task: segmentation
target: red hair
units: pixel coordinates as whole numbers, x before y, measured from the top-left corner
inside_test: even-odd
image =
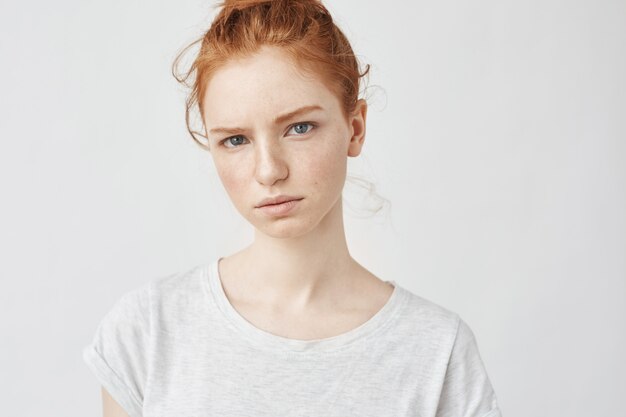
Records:
[[[232,58],[250,56],[264,45],[281,47],[301,70],[318,75],[339,99],[345,116],[353,112],[358,99],[360,79],[369,72],[369,64],[361,74],[358,61],[345,35],[336,25],[327,9],[317,0],[227,0],[217,5],[221,9],[207,31],[198,39],[182,50],[174,60],[172,72],[176,80],[191,90],[186,102],[186,126],[193,139],[203,148],[209,149],[197,136],[206,137],[190,128],[190,111],[196,104],[203,115],[203,98],[209,79],[214,72]],[[176,74],[181,57],[196,43],[201,43],[200,49],[189,69],[181,75]]]

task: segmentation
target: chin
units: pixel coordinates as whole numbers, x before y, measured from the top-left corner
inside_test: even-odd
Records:
[[[302,209],[281,217],[271,217],[255,209],[245,212],[245,217],[248,222],[254,226],[256,233],[260,233],[273,238],[281,239],[296,238],[307,235],[319,227],[326,227],[329,217],[336,214],[341,215],[341,193],[334,204],[330,204],[324,211],[311,210],[315,204],[308,205],[307,210]]]
[[[312,227],[306,223],[300,220],[291,218],[284,218],[271,221],[262,222],[261,224],[256,224],[255,227],[258,233],[262,233],[273,238],[283,239],[300,237],[305,235],[311,231]]]
[[[314,229],[321,219],[316,222],[309,217],[305,217],[302,212],[297,215],[287,216],[280,218],[272,218],[264,216],[255,215],[253,219],[248,218],[248,221],[253,225],[257,232],[271,237],[280,239],[295,238],[306,235]]]

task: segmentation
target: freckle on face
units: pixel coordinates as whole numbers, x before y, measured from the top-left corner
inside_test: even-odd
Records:
[[[304,195],[307,200],[307,210],[300,215],[301,221],[307,224],[315,224],[323,214],[327,212],[340,194],[345,180],[348,127],[343,119],[339,100],[320,80],[304,77],[296,71],[286,55],[271,47],[250,58],[230,63],[216,71],[207,86],[204,102],[206,126],[242,127],[248,129],[247,140],[234,151],[217,143],[231,134],[216,138],[212,155],[218,174],[231,200],[244,217],[256,226],[261,227],[268,222],[252,209],[261,198],[281,193]],[[318,130],[302,140],[283,136],[284,125],[279,129],[271,123],[277,115],[310,104],[317,104],[326,109],[320,116],[324,121]],[[276,171],[285,177],[267,178],[262,183],[256,174],[258,157],[255,149],[256,141],[269,140],[268,138],[279,138],[276,163],[283,164]],[[301,120],[293,120],[288,123],[307,121],[306,116]]]

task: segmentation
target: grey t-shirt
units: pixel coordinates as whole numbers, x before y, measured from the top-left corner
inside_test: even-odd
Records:
[[[395,288],[384,307],[362,325],[334,337],[312,340],[289,339],[259,329],[240,315],[230,303],[222,287],[215,260],[184,272],[153,279],[123,295],[101,321],[90,344],[83,348],[83,359],[103,386],[131,417],[270,417],[346,417],[350,416],[395,417],[501,417],[495,394],[480,356],[474,334],[459,315],[416,295],[391,281]]]

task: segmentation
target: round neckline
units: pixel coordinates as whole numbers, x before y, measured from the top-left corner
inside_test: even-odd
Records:
[[[289,338],[277,335],[256,327],[239,313],[230,302],[225,293],[219,273],[219,262],[223,257],[215,258],[211,263],[205,265],[203,280],[212,296],[218,308],[227,320],[241,333],[259,347],[266,349],[288,353],[293,352],[304,352],[308,353],[336,351],[346,347],[356,341],[370,336],[386,326],[395,317],[406,298],[405,291],[394,280],[384,281],[393,285],[394,289],[383,307],[365,322],[358,326],[348,331],[331,337],[305,340]]]

